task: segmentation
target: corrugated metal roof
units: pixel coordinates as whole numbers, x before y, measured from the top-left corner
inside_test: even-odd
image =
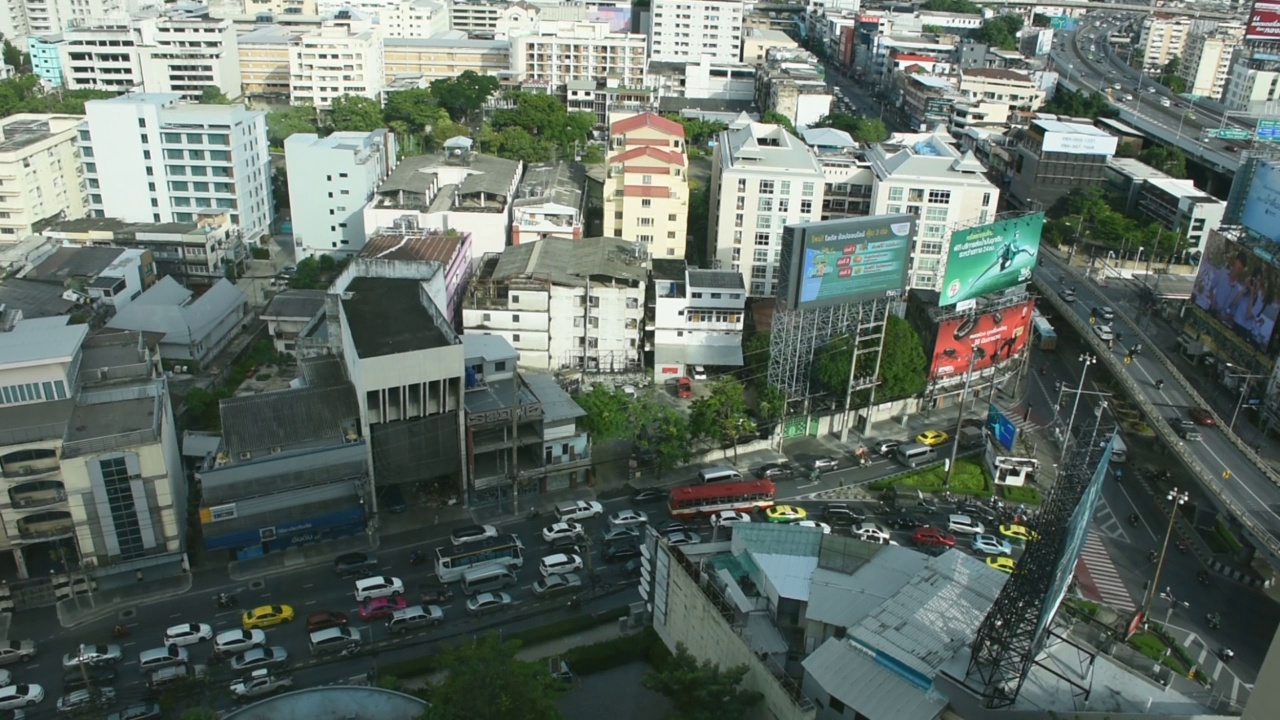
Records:
[[[892,718],[896,720],[933,720],[947,706],[947,699],[931,689],[922,689],[886,667],[870,652],[842,639],[833,638],[824,643],[802,663],[806,672],[831,696],[839,700],[862,716],[873,718]]]
[[[525,277],[542,278],[557,284],[583,286],[587,277],[606,277],[638,282],[647,281],[647,270],[637,259],[632,243],[616,238],[590,238],[578,241],[562,238],[550,237],[531,243],[508,247],[503,252],[491,276],[496,281]]]
[[[273,318],[312,318],[324,308],[326,291],[318,289],[291,289],[279,293],[273,297],[262,313],[264,319]]]
[[[523,373],[522,377],[526,385],[534,394],[542,404],[544,416],[544,421],[551,422],[570,420],[588,415],[558,384],[553,376],[535,373]]]
[[[224,399],[220,403],[226,449],[233,461],[243,453],[266,452],[275,448],[288,449],[302,444],[329,440],[333,445],[344,442],[344,425],[360,417],[354,389],[349,383],[327,387],[310,387]]]
[[[44,318],[25,318],[19,321],[11,331],[0,333],[0,365],[6,365],[58,358],[70,358],[81,345],[89,333],[89,326],[85,324],[69,325],[67,315]]]

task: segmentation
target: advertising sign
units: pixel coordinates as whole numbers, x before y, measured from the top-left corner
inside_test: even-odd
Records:
[[[1268,1],[1259,0],[1255,2],[1249,15],[1244,39],[1253,40],[1280,40],[1280,2],[1272,0]]]
[[[1280,307],[1280,269],[1255,253],[1245,245],[1227,239],[1214,231],[1207,240],[1191,295],[1191,301],[1228,329],[1261,351],[1268,351]]]
[[[930,379],[943,379],[953,376],[962,376],[969,370],[971,359],[973,371],[979,371],[1017,356],[1024,350],[1029,334],[1034,301],[1024,303],[988,312],[946,320],[939,324],[930,369]]]
[[[1035,266],[1044,222],[1044,213],[1037,213],[959,231],[952,234],[944,275],[939,305],[944,306],[1002,290],[1016,284],[1028,282]]]
[[[916,230],[915,215],[895,214],[835,220],[787,226],[782,266],[787,272],[786,282],[780,284],[779,297],[786,297],[795,309],[864,301],[902,292],[906,283],[908,258]]]
[[[996,405],[990,404],[988,412],[986,427],[994,438],[1008,451],[1012,451],[1014,442],[1016,438],[1017,429],[1011,420],[998,409]]]
[[[1270,162],[1258,162],[1254,172],[1241,214],[1241,223],[1253,233],[1273,242],[1280,242],[1280,165]]]

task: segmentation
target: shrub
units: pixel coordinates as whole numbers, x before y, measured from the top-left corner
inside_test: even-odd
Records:
[[[611,622],[615,622],[620,618],[629,615],[629,608],[621,607],[599,614],[578,615],[545,625],[507,634],[508,639],[518,640],[522,645],[527,646],[555,639],[593,628]]]
[[[1006,500],[1012,503],[1017,503],[1031,505],[1039,505],[1042,501],[1040,494],[1036,488],[1028,486],[1007,486],[1003,488],[1003,494]]]
[[[643,632],[619,637],[611,640],[571,649],[563,657],[572,670],[579,675],[593,674],[625,665],[633,662],[646,660],[652,644],[662,644],[655,633],[649,628]]]
[[[259,260],[270,260],[270,252],[269,248],[257,246],[251,248],[251,258]]]
[[[882,490],[892,486],[912,487],[926,493],[939,493],[946,489],[960,495],[987,496],[991,495],[991,485],[981,465],[970,460],[957,460],[949,489],[945,487],[946,471],[939,465],[906,474],[900,477],[885,481],[879,481],[871,485],[872,490]]]

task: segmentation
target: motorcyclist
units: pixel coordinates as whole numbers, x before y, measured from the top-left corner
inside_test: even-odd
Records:
[[[1219,613],[1215,612],[1210,614],[1209,614],[1207,618],[1210,629],[1216,629],[1220,627],[1221,617]]]
[[[1158,390],[1162,390],[1164,383],[1164,379],[1158,379],[1154,381],[1155,388]]]
[[[113,632],[113,636],[117,638],[122,638],[128,636],[129,632],[128,628],[123,625],[119,624],[114,627]]]

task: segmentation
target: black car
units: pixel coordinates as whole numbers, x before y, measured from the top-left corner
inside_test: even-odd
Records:
[[[795,467],[789,464],[777,463],[767,463],[756,469],[756,473],[757,477],[767,479],[786,479],[795,476]]]
[[[363,577],[374,572],[378,566],[377,557],[364,553],[354,552],[338,556],[333,563],[335,573],[342,577],[359,576]]]
[[[663,524],[656,529],[661,535],[670,535],[670,533],[688,531],[692,528],[684,522],[674,520]]]
[[[889,521],[889,525],[893,528],[899,530],[912,530],[927,525],[915,517],[907,514],[901,514]]]
[[[74,689],[92,686],[113,685],[117,677],[117,672],[114,665],[85,665],[80,668],[69,670],[64,673],[63,685],[68,692]]]
[[[642,552],[639,544],[634,542],[620,542],[607,545],[604,549],[602,555],[605,562],[609,563],[620,562],[640,557]]]
[[[573,554],[581,556],[583,553],[580,544],[580,536],[561,536],[555,538],[550,544],[550,548],[558,553]]]
[[[622,567],[622,573],[624,577],[631,579],[640,578],[644,564],[643,558],[638,557],[628,560]]]
[[[960,514],[982,519],[990,519],[993,515],[992,511],[986,506],[973,501],[961,501],[956,504],[956,514]]]
[[[822,514],[823,520],[829,524],[834,525],[849,525],[861,523],[866,521],[866,515],[856,510],[851,506],[846,504],[828,504],[823,507]]]
[[[632,495],[632,502],[641,503],[655,502],[666,499],[669,495],[669,491],[661,488],[641,488]]]

